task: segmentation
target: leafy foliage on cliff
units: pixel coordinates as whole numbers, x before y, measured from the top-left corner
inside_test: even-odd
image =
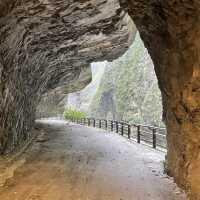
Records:
[[[127,52],[123,56],[111,63],[106,66],[105,72],[97,92],[95,96],[92,101],[90,108],[90,115],[96,117],[110,117],[119,120],[123,120],[131,122],[142,123],[156,125],[162,125],[161,114],[162,116],[162,107],[160,90],[159,90],[156,77],[153,68],[153,64],[148,53],[143,44],[140,37],[138,33],[133,44]]]

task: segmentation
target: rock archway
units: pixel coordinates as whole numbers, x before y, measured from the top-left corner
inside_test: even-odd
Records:
[[[48,0],[28,0],[14,1],[0,0],[0,153],[10,151],[23,140],[27,140],[27,133],[34,124],[34,113],[42,95],[53,89],[69,84],[78,78],[82,67],[88,67],[91,62],[108,59],[112,60],[122,54],[130,44],[133,29],[125,11],[127,11],[135,23],[145,44],[154,62],[155,68],[163,98],[164,111],[163,118],[168,128],[168,153],[167,157],[168,171],[180,185],[190,190],[192,199],[199,199],[200,193],[200,133],[200,102],[199,98],[200,70],[200,43],[199,39],[200,31],[199,22],[200,4],[198,0],[173,0],[169,1],[149,0],[120,0],[121,8],[117,0],[73,0],[69,1],[59,0],[54,1]]]

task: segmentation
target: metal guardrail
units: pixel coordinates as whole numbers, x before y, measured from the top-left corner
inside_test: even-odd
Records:
[[[166,129],[164,128],[157,127],[140,124],[130,124],[126,122],[122,122],[113,120],[100,119],[90,118],[84,118],[80,119],[71,119],[72,122],[84,125],[95,127],[102,129],[108,130],[119,134],[128,138],[128,139],[137,141],[137,143],[143,143],[152,146],[154,149],[165,150],[167,149],[166,132]]]

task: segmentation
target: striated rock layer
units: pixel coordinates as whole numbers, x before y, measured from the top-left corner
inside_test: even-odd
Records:
[[[134,21],[149,52],[153,60],[163,98],[164,112],[163,117],[167,126],[168,134],[168,147],[167,162],[169,174],[175,177],[176,182],[191,192],[191,199],[200,200],[200,0],[173,0],[169,1],[147,0],[120,0],[123,7],[127,10]]]
[[[54,89],[59,88],[64,92],[71,90],[77,90],[81,86],[75,82],[81,77],[82,70],[88,67],[91,62],[105,60],[111,60],[123,54],[130,44],[132,40],[132,31],[135,31],[129,16],[121,9],[118,0],[90,0],[86,1],[80,0],[71,0],[67,1],[61,0],[25,0],[21,1],[15,0],[12,1],[0,0],[0,84],[0,154],[11,151],[20,144],[22,140],[26,140],[30,137],[29,130],[33,127],[34,123],[36,107],[42,96]],[[82,82],[81,89],[90,81],[86,72],[86,80]]]

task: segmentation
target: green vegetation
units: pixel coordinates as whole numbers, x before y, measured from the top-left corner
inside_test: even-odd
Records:
[[[72,108],[66,108],[63,114],[65,119],[71,119],[69,120],[76,119],[81,119],[86,117],[86,114],[85,113]]]

